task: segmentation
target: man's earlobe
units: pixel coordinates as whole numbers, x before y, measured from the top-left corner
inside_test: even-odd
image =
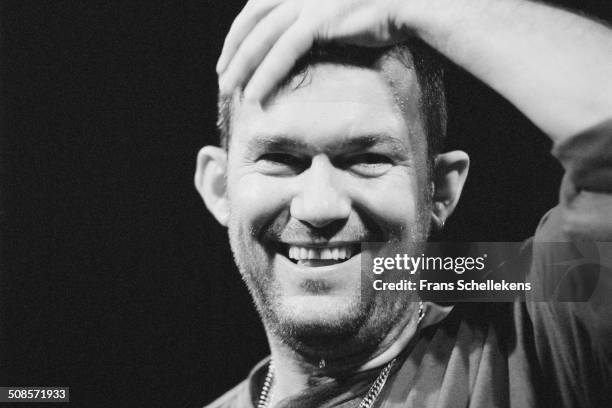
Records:
[[[469,166],[469,156],[465,152],[457,150],[441,154],[437,156],[435,163],[433,182],[434,182],[433,201],[432,217],[434,225],[441,229],[454,210],[458,202],[468,174]]]
[[[222,225],[227,226],[229,215],[229,205],[227,197],[226,175],[227,167],[227,154],[225,150],[219,147],[213,146],[205,146],[199,152],[197,159],[196,170],[194,180],[196,188],[201,196],[207,208]]]

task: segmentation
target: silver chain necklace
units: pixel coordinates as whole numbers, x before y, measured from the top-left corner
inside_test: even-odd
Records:
[[[394,358],[384,367],[360,403],[359,408],[371,408],[382,390],[393,367],[396,362],[396,358]],[[268,370],[260,394],[257,405],[257,408],[267,408],[271,399],[272,394],[270,393],[274,377],[274,370],[273,361],[271,360],[268,366]],[[419,308],[417,326],[418,326],[425,316],[425,310],[422,300],[419,304]],[[322,358],[319,364],[320,369],[325,366],[325,362]]]

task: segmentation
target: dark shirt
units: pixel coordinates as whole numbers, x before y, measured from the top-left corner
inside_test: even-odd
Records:
[[[560,188],[560,203],[543,217],[533,237],[526,241],[521,257],[528,260],[524,265],[529,275],[544,287],[550,282],[557,282],[550,266],[583,258],[585,251],[599,248],[599,263],[593,280],[593,264],[579,263],[560,285],[586,297],[582,302],[530,301],[499,303],[458,303],[444,320],[420,331],[401,355],[375,405],[379,407],[483,407],[612,407],[612,250],[612,124],[611,120],[553,147],[553,152],[566,171]],[[314,406],[357,407],[379,372],[379,368],[319,385],[281,406]],[[254,368],[247,379],[208,406],[216,408],[251,407],[256,404],[267,369],[267,358]],[[539,242],[572,242],[578,244],[565,246],[538,246]],[[565,289],[561,287],[556,293],[562,301]],[[605,244],[598,247],[594,240]]]

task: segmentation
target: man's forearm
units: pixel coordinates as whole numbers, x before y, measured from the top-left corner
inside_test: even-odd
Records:
[[[404,2],[399,20],[448,58],[474,75],[504,96],[553,139],[558,142],[612,116],[612,31],[601,24],[575,14],[541,4],[520,0],[426,0]]]

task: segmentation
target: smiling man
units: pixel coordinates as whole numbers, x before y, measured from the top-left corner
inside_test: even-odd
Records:
[[[316,365],[322,359],[337,369],[342,365],[361,365],[396,341],[416,314],[414,299],[363,289],[373,286],[361,281],[361,242],[421,242],[426,240],[433,215],[439,224],[450,214],[458,199],[467,171],[468,156],[462,152],[450,152],[437,156],[436,174],[439,194],[434,198],[430,161],[434,159],[427,143],[425,114],[443,116],[444,102],[432,112],[423,112],[421,90],[408,47],[403,46],[382,51],[377,49],[340,48],[315,51],[265,107],[242,100],[237,94],[225,109],[232,114],[226,149],[208,146],[200,153],[197,183],[210,209],[220,222],[227,226],[236,261],[250,290],[270,336],[270,341],[299,352],[306,361]],[[429,93],[437,85],[437,78],[424,86]],[[443,132],[443,127],[439,125],[431,131]],[[431,140],[439,140],[443,135],[437,134]]]
[[[461,151],[441,152],[446,118],[439,62],[430,45],[501,93],[552,137],[556,154],[567,170],[560,206],[544,218],[536,236],[536,240],[608,239],[611,235],[611,125],[612,99],[608,80],[612,65],[612,36],[607,28],[573,14],[537,4],[512,0],[459,2],[412,2],[348,0],[334,2],[250,1],[232,26],[219,62],[221,147],[205,146],[199,154],[195,182],[209,210],[228,231],[235,260],[263,321],[272,355],[256,367],[247,380],[211,405],[217,407],[282,406],[416,406],[420,407],[563,406],[602,406],[610,400],[610,346],[605,339],[611,329],[609,308],[587,304],[469,304],[444,308],[397,292],[372,290],[374,276],[361,273],[363,242],[382,242],[390,248],[402,244],[416,254],[433,229],[442,228],[458,202],[468,169],[468,156]],[[535,247],[525,271],[545,279],[549,262],[567,254],[542,253]],[[606,277],[599,289],[604,292],[612,287]]]

